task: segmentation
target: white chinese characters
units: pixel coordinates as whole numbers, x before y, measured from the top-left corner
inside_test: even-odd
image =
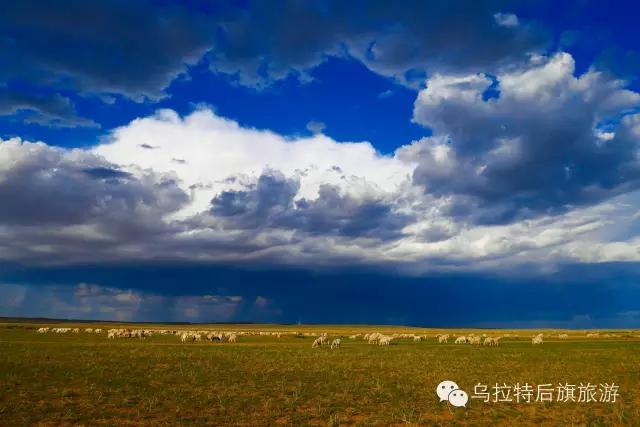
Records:
[[[527,383],[505,384],[496,383],[490,387],[486,384],[478,383],[474,386],[474,391],[471,398],[480,400],[487,403],[521,403],[550,402],[565,403],[569,402],[588,403],[596,402],[605,403],[615,403],[619,396],[619,386],[614,383],[602,383],[598,384],[586,383],[572,384],[566,383],[558,383],[555,387],[552,383],[534,385]]]

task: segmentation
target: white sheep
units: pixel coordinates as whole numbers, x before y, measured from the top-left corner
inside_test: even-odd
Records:
[[[542,334],[540,334],[532,338],[532,344],[536,345],[541,344],[543,344],[543,341]]]
[[[465,336],[460,336],[456,338],[455,343],[456,344],[458,344],[463,343],[463,344],[468,342],[467,337]]]
[[[477,345],[481,344],[481,340],[480,337],[476,336],[471,336],[469,337],[468,338],[468,342],[471,344]]]
[[[391,342],[392,338],[392,337],[387,336],[383,336],[379,338],[378,343],[381,346],[389,346]]]
[[[383,336],[383,335],[377,332],[374,332],[365,337],[365,338],[369,344],[375,344],[379,343],[379,341]]]
[[[437,336],[439,344],[440,343],[447,343],[448,341],[449,335],[445,334],[440,334]]]
[[[191,342],[200,341],[202,337],[199,333],[191,331],[184,331],[180,336],[182,342]]]
[[[484,341],[483,340],[483,345],[492,346],[498,346],[500,341],[501,337],[486,337]]]
[[[330,347],[332,349],[339,348],[341,343],[341,339],[339,338],[337,338],[333,340]]]
[[[223,339],[223,335],[217,332],[211,332],[205,335],[207,340],[212,342],[215,341],[222,341]]]

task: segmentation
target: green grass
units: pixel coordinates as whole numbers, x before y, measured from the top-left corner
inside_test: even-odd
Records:
[[[249,425],[253,426],[300,425],[640,425],[640,341],[630,332],[616,332],[616,337],[587,339],[584,332],[570,332],[570,340],[548,340],[541,346],[530,345],[531,331],[511,331],[520,338],[504,338],[498,348],[436,343],[434,338],[418,343],[403,339],[386,348],[346,339],[339,350],[311,349],[312,338],[240,337],[238,344],[209,343],[183,344],[174,336],[155,336],[146,340],[130,339],[107,340],[105,335],[79,334],[36,334],[34,324],[0,324],[0,425]],[[618,403],[486,403],[471,399],[467,408],[453,408],[437,400],[435,386],[444,379],[454,380],[471,395],[475,384],[528,382],[533,384],[567,382],[617,383],[620,387]],[[292,327],[238,325],[212,328],[277,330],[326,331],[332,336],[371,331],[391,332],[414,332],[433,336],[440,331],[403,328],[344,326]],[[500,336],[507,331],[478,331]],[[469,332],[447,331],[453,335]]]

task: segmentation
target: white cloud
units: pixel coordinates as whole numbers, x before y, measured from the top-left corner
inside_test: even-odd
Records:
[[[511,28],[516,27],[520,24],[518,18],[515,14],[505,13],[497,13],[493,15],[495,20],[497,24],[502,26]]]
[[[168,109],[116,129],[98,146],[85,150],[57,148],[15,140],[0,142],[0,191],[10,203],[0,226],[0,260],[31,263],[107,262],[145,260],[252,263],[267,262],[299,266],[392,264],[411,271],[488,269],[499,271],[525,264],[551,270],[560,262],[597,262],[638,259],[638,231],[630,220],[637,211],[636,187],[605,173],[611,169],[593,169],[595,181],[580,170],[580,163],[606,158],[610,167],[633,171],[638,157],[621,155],[634,152],[638,133],[638,115],[625,115],[610,137],[598,136],[598,119],[619,114],[640,96],[593,70],[576,78],[569,55],[559,54],[497,76],[500,96],[486,100],[482,93],[494,83],[485,75],[456,76],[434,75],[415,101],[415,121],[434,128],[435,135],[399,148],[393,155],[381,155],[368,142],[337,142],[322,134],[291,139],[270,131],[246,128],[203,107],[182,118]],[[140,301],[135,294],[123,292],[111,296],[122,304]],[[553,147],[574,163],[555,163],[558,156],[544,157]],[[573,137],[574,143],[556,139],[558,134]],[[600,184],[608,179],[618,184],[612,188]],[[38,195],[37,203],[20,194]],[[540,129],[553,138],[540,138]]]
[[[306,138],[289,139],[269,131],[241,127],[236,122],[217,116],[209,109],[200,109],[184,118],[169,110],[162,110],[152,117],[135,120],[130,124],[115,130],[107,143],[97,146],[94,152],[113,163],[151,169],[158,172],[175,173],[179,178],[181,187],[187,191],[192,190],[193,198],[191,205],[183,212],[183,216],[206,211],[213,196],[226,189],[241,189],[243,182],[254,180],[267,169],[274,169],[289,177],[297,177],[300,181],[300,188],[296,198],[316,199],[321,184],[330,184],[340,187],[345,193],[358,198],[371,194],[381,194],[395,191],[410,178],[413,167],[392,157],[380,155],[369,142],[339,143],[321,134]],[[155,147],[152,151],[140,146],[144,144]]]
[[[427,87],[419,93],[414,106],[414,121],[433,129],[435,135],[399,149],[398,154],[401,158],[419,163],[413,176],[416,183],[424,186],[429,193],[458,198],[458,211],[482,223],[514,221],[543,213],[559,212],[577,205],[591,204],[640,187],[637,136],[634,132],[633,117],[626,114],[640,105],[640,94],[624,88],[626,83],[592,69],[579,76],[575,75],[575,65],[572,56],[562,52],[548,58],[537,57],[527,66],[498,73],[494,79],[482,74],[463,76],[435,75],[427,81]]]
[[[306,127],[310,132],[315,133],[322,133],[326,127],[325,123],[317,121],[311,121],[307,123]]]

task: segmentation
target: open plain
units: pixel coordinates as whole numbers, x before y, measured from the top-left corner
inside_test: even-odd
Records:
[[[55,324],[9,323],[0,325],[0,424],[8,426],[37,425],[371,425],[639,425],[640,337],[638,331],[480,330],[444,330],[381,326],[198,325],[118,324]],[[496,385],[530,384],[535,388],[542,383],[553,385],[553,402],[538,401],[535,390],[530,403],[522,402],[497,402],[491,389]],[[560,384],[618,385],[615,401],[600,401],[600,394],[594,394],[596,401],[582,402],[576,388],[575,401],[558,401],[556,387]],[[465,408],[439,401],[434,389],[443,380],[453,380],[471,396]],[[455,343],[459,336],[502,337],[497,346]],[[332,349],[328,343],[312,349],[312,343],[325,333],[329,343],[339,337],[341,347]],[[477,384],[488,386],[489,402],[473,396]],[[388,346],[369,341],[373,333],[391,338]],[[532,345],[532,338],[542,333],[543,345]],[[108,338],[109,330],[117,330],[124,335]],[[450,335],[446,343],[440,343],[437,336]],[[236,335],[236,342],[228,342],[231,335]],[[70,329],[56,333],[51,328]],[[193,334],[200,338],[181,338]],[[143,331],[139,337],[133,331]]]

